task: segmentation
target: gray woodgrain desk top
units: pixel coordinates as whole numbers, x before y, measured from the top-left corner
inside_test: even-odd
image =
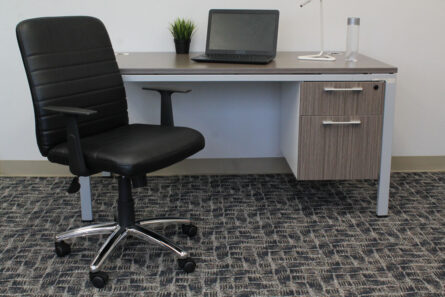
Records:
[[[117,54],[116,58],[122,75],[177,75],[228,74],[338,74],[359,74],[382,73],[397,73],[397,68],[363,55],[359,55],[357,63],[345,62],[343,54],[335,55],[337,60],[333,62],[304,61],[298,60],[298,55],[309,54],[306,52],[278,52],[274,61],[269,64],[265,65],[233,64],[217,63],[198,63],[189,59],[199,53],[184,54],[178,55],[174,53],[140,52],[134,52],[127,55]]]

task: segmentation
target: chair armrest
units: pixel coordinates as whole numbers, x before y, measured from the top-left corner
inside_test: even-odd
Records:
[[[89,176],[90,172],[87,167],[85,161],[81,145],[79,130],[78,125],[78,116],[90,116],[98,113],[96,112],[98,111],[81,108],[61,106],[49,106],[42,108],[45,110],[61,113],[65,116],[67,120],[66,129],[66,138],[68,150],[68,160],[69,166],[71,173],[77,176]]]
[[[156,91],[160,93],[161,97],[161,125],[164,126],[174,126],[173,113],[172,103],[171,100],[171,95],[174,93],[188,93],[192,91],[188,89],[175,89],[171,88],[153,87],[142,87],[143,90]]]
[[[189,89],[175,89],[171,88],[153,87],[144,87],[141,89],[146,90],[162,92],[167,92],[171,94],[174,93],[188,93],[192,91]]]
[[[93,110],[75,107],[59,106],[47,106],[43,108],[45,110],[52,111],[60,113],[67,115],[72,115],[89,116],[95,114],[97,114],[97,111]]]

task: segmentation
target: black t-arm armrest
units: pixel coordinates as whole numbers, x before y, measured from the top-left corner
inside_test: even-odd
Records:
[[[159,92],[161,96],[161,125],[166,126],[174,126],[173,113],[172,107],[171,96],[174,93],[188,93],[192,91],[188,89],[176,89],[172,88],[154,87],[143,87],[142,89],[144,90],[155,91]]]
[[[156,91],[161,92],[178,93],[188,93],[192,91],[189,89],[182,89],[172,88],[166,87],[168,88],[158,87],[143,87],[144,90]]]
[[[72,174],[79,176],[89,176],[90,172],[87,168],[82,150],[77,120],[78,116],[90,116],[98,113],[96,112],[98,111],[81,108],[61,106],[49,106],[42,108],[49,111],[61,113],[66,117],[67,121],[66,132],[66,136],[68,151],[69,167]]]

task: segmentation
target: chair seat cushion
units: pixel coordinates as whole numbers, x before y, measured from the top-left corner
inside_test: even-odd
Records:
[[[86,164],[90,171],[95,172],[106,171],[125,176],[134,176],[143,174],[166,167],[184,159],[194,154],[204,148],[205,142],[204,137],[197,131],[189,128],[179,127],[169,127],[154,125],[133,124],[122,126],[112,130],[89,137],[82,138],[81,144]],[[62,143],[51,149],[48,154],[48,159],[52,162],[68,165],[68,148],[67,143]]]

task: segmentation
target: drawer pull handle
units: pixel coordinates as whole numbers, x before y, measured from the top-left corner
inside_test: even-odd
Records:
[[[341,88],[325,87],[324,90],[326,92],[349,92],[347,91],[354,92],[362,92],[363,90],[363,88],[361,87],[345,88]]]
[[[361,123],[361,121],[360,120],[356,120],[345,122],[338,122],[327,120],[322,122],[323,125],[360,125]]]

